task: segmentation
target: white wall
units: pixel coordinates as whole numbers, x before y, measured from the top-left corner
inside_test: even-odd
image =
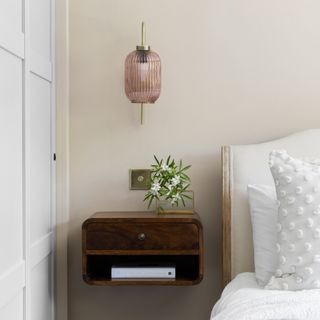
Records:
[[[70,0],[70,86],[71,102],[70,125],[70,193],[69,276],[70,320],[103,319],[206,320],[221,290],[220,227],[220,199],[221,193],[220,146],[226,144],[254,143],[282,136],[306,128],[319,127],[320,107],[320,21],[318,17],[320,2],[315,0],[202,0],[194,1],[172,0],[106,0]],[[171,155],[193,165],[191,175],[196,196],[196,206],[204,224],[206,257],[205,278],[199,286],[178,288],[170,287],[125,287],[117,288],[88,286],[81,280],[81,223],[94,212],[100,210],[142,210],[147,208],[142,201],[143,192],[128,191],[128,168],[148,167],[153,161],[153,154],[160,156]],[[140,40],[140,23],[143,19],[147,24],[147,41],[162,58],[163,84],[161,97],[154,106],[146,106],[146,125],[139,126],[139,107],[130,103],[124,95],[124,59]]]

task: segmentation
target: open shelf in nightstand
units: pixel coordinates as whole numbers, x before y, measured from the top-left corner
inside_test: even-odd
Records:
[[[168,284],[172,285],[195,284],[199,279],[199,255],[167,255],[162,254],[158,255],[87,255],[87,271],[85,281],[90,284],[110,285],[115,284],[137,284],[138,281],[141,284]],[[174,264],[176,267],[176,279],[111,279],[111,269],[112,265],[138,264],[145,265],[149,265],[152,264]]]

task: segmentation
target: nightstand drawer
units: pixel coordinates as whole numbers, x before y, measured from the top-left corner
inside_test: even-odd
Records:
[[[194,250],[199,249],[199,233],[198,226],[194,223],[141,223],[118,222],[116,223],[89,223],[86,228],[86,238],[85,245],[87,250]]]

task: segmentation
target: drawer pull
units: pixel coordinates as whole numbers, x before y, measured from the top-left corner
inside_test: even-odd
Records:
[[[139,233],[138,235],[138,239],[141,241],[145,240],[146,236],[144,233]]]

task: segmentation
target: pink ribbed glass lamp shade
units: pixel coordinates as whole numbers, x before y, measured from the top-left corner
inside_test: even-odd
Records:
[[[126,58],[125,63],[125,94],[132,103],[141,103],[141,124],[143,124],[143,105],[146,103],[154,103],[159,98],[161,89],[161,62],[158,54],[150,50],[150,46],[146,45],[146,35],[144,22],[142,22],[141,36],[141,45],[136,46],[136,51],[131,52]]]
[[[130,53],[125,60],[125,93],[129,100],[134,103],[154,103],[159,98],[161,89],[161,62],[158,54],[150,50],[137,50]]]

